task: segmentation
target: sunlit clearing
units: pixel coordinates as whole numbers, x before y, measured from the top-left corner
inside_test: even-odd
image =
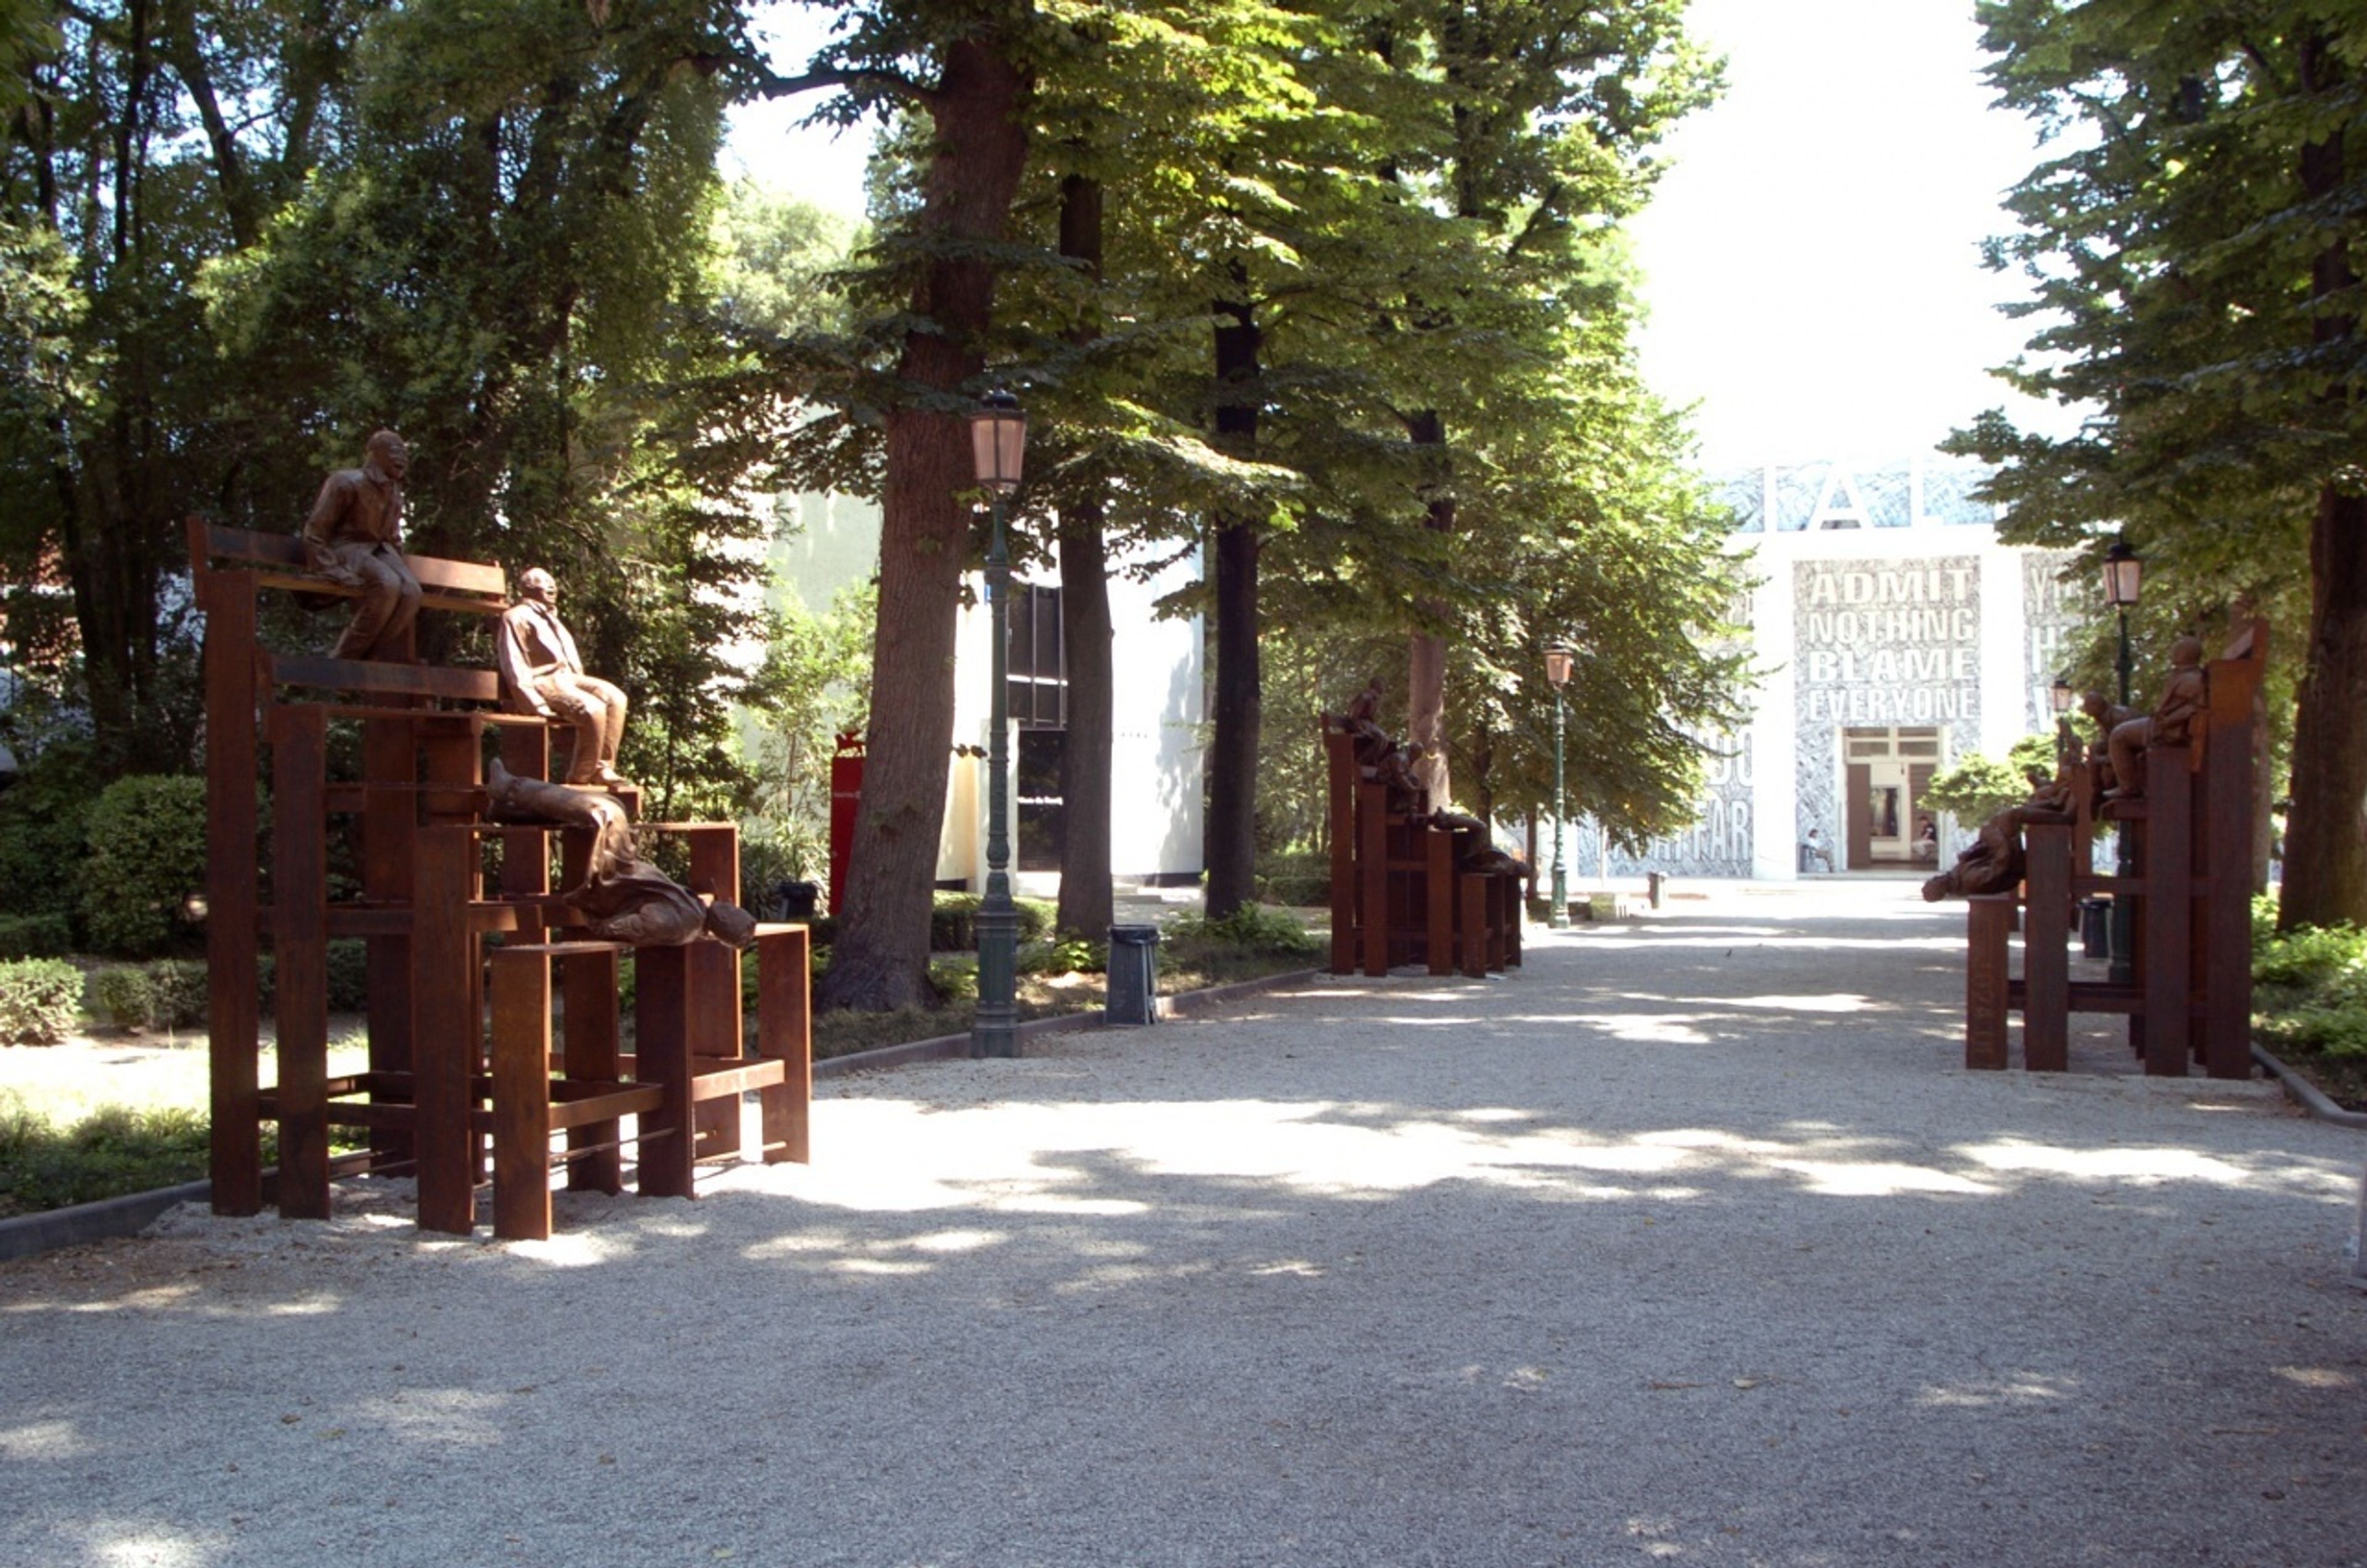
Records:
[[[1879,1003],[1869,998],[1855,994],[1792,995],[1770,995],[1721,998],[1726,1005],[1745,1008],[1753,1007],[1796,1011],[1841,1014],[1877,1010],[1892,1010],[1890,1004]]]
[[[83,1457],[95,1451],[69,1420],[38,1422],[12,1428],[0,1428],[0,1456],[19,1462],[45,1460],[66,1460]]]
[[[1831,1196],[1878,1197],[1917,1192],[1983,1196],[1996,1194],[1997,1188],[1928,1168],[1897,1163],[1776,1159],[1769,1162],[1773,1168],[1805,1178],[1811,1190]]]
[[[1999,1171],[2033,1171],[2092,1180],[2147,1181],[2192,1180],[2225,1186],[2242,1186],[2251,1179],[2250,1173],[2228,1162],[2180,1148],[2121,1146],[2098,1149],[2072,1149],[2008,1139],[1962,1146],[1958,1152],[1976,1163]]]
[[[342,1310],[343,1297],[326,1294],[315,1294],[308,1299],[275,1303],[267,1309],[267,1314],[275,1316],[297,1316],[327,1315]]]
[[[1455,1120],[1476,1122],[1497,1122],[1523,1121],[1528,1119],[1535,1113],[1512,1108],[1471,1108],[1451,1112]]]
[[[518,1241],[507,1244],[512,1252],[557,1268],[590,1267],[615,1260],[626,1255],[626,1249],[617,1247],[589,1230],[560,1232],[547,1240]]]
[[[2277,1376],[2306,1388],[2328,1390],[2345,1390],[2359,1386],[2359,1380],[2352,1374],[2337,1369],[2317,1367],[2280,1367],[2271,1369]]]
[[[381,1399],[364,1401],[357,1411],[364,1418],[385,1426],[402,1438],[426,1445],[446,1445],[490,1449],[505,1441],[503,1425],[494,1418],[509,1396],[460,1389],[413,1389]]]
[[[1957,1385],[1953,1387],[1926,1387],[1916,1403],[1934,1407],[1981,1407],[2005,1404],[2046,1403],[2070,1398],[2077,1389],[2072,1380],[2034,1375],[2027,1375],[2010,1381]]]
[[[1709,1044],[1710,1036],[1692,1025],[1696,1015],[1629,1013],[1579,1016],[1571,1021],[1599,1029],[1614,1039],[1642,1043],[1685,1044]]]
[[[114,1568],[191,1568],[213,1559],[214,1553],[187,1537],[167,1533],[153,1526],[121,1528],[121,1534],[114,1533],[111,1527],[95,1525],[88,1547],[90,1561]]]
[[[918,1251],[948,1253],[980,1250],[1002,1244],[1009,1239],[1007,1233],[983,1230],[947,1230],[912,1238],[909,1245]]]
[[[838,1259],[831,1266],[839,1272],[862,1275],[905,1276],[929,1273],[933,1268],[928,1263],[913,1260],[901,1261],[879,1258],[855,1258]]]
[[[1311,1279],[1323,1277],[1327,1271],[1318,1264],[1303,1259],[1285,1259],[1253,1267],[1248,1271],[1252,1275],[1263,1277],[1279,1276],[1293,1276]]]

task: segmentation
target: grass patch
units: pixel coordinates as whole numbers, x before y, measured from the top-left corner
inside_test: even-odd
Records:
[[[209,1125],[204,1113],[177,1106],[142,1111],[121,1106],[108,1106],[62,1127],[35,1111],[13,1091],[0,1091],[0,1218],[168,1187],[201,1179],[208,1173]]]

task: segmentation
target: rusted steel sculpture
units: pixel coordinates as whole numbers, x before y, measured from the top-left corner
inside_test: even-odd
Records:
[[[2010,1019],[2022,1013],[2022,1066],[2032,1070],[2062,1070],[2067,1066],[2069,1015],[2115,1012],[2128,1018],[2128,1043],[2149,1074],[2182,1076],[2198,1061],[2212,1077],[2242,1077],[2249,1073],[2251,842],[2259,739],[2252,712],[2266,660],[2267,626],[2254,620],[2238,625],[2220,658],[2204,665],[2200,640],[2185,637],[2172,649],[2171,673],[2150,714],[2133,713],[2090,693],[2082,706],[2105,730],[2107,742],[2057,772],[2058,797],[2028,801],[1987,826],[1960,880],[1968,906],[1965,1066],[1995,1069],[2009,1066]],[[2076,904],[2099,894],[2127,904],[2135,937],[2132,980],[2072,979],[2067,952]],[[2090,863],[2093,832],[2098,823],[2118,823],[2134,837],[2135,874],[2096,873]],[[2010,933],[2022,931],[2021,976],[2012,974]]]
[[[409,450],[397,432],[381,429],[368,439],[362,467],[330,473],[300,533],[306,566],[315,574],[360,594],[353,616],[333,652],[339,659],[402,660],[410,657],[409,635],[420,606],[424,588],[402,555],[402,482],[409,462]]]
[[[1376,681],[1364,689],[1342,714],[1326,716],[1324,728],[1330,775],[1333,972],[1386,975],[1394,964],[1421,963],[1433,974],[1461,973],[1477,977],[1520,964],[1520,886],[1525,869],[1492,847],[1484,825],[1473,818],[1433,807],[1413,767],[1421,750],[1389,735],[1376,721],[1382,689]]]
[[[557,613],[557,586],[549,572],[535,567],[518,578],[518,600],[503,615],[496,639],[496,662],[501,680],[504,705],[509,711],[563,720],[574,730],[574,748],[565,784],[613,787],[629,784],[615,767],[628,716],[627,695],[616,684],[586,672],[573,637]]]

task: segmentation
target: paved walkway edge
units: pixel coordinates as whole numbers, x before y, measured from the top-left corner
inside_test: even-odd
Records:
[[[2288,1094],[2303,1105],[2314,1117],[2355,1129],[2367,1129],[2367,1113],[2348,1111],[2339,1107],[2305,1077],[2293,1071],[2271,1053],[2255,1044],[2251,1053],[2254,1059],[2283,1086]]]
[[[210,1181],[198,1181],[0,1220],[0,1263],[68,1247],[137,1234],[167,1210],[182,1202],[205,1202],[210,1200]],[[965,1032],[829,1058],[813,1066],[818,1080],[853,1073],[968,1056],[970,1036]],[[1240,997],[1307,982],[1319,972],[1309,968],[1160,998],[1162,1014],[1179,1018],[1194,1016]],[[1080,1029],[1108,1027],[1099,1014],[1086,1012],[1025,1021],[1018,1027],[1022,1039]]]
[[[210,1201],[211,1182],[203,1180],[0,1220],[0,1262],[56,1249],[138,1233],[168,1209],[185,1201]]]

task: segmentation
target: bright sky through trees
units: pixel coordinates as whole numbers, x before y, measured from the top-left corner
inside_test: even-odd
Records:
[[[1806,7],[1752,0],[1692,0],[1693,31],[1728,59],[1727,96],[1680,129],[1667,152],[1673,165],[1634,231],[1651,317],[1638,344],[1652,385],[1676,403],[1693,404],[1704,463],[1714,469],[1828,457],[1892,461],[1926,449],[1986,407],[2011,404],[2019,421],[2054,429],[2064,418],[2021,402],[1985,372],[2017,353],[2030,328],[1994,309],[2024,292],[2018,279],[1981,269],[1976,246],[2009,222],[1997,202],[2038,156],[2029,122],[1990,107],[1969,0],[1821,0]],[[747,107],[736,113],[730,156],[753,177],[837,210],[858,213],[868,133],[794,130],[810,102]],[[827,14],[782,5],[765,18],[784,69],[804,59]]]

